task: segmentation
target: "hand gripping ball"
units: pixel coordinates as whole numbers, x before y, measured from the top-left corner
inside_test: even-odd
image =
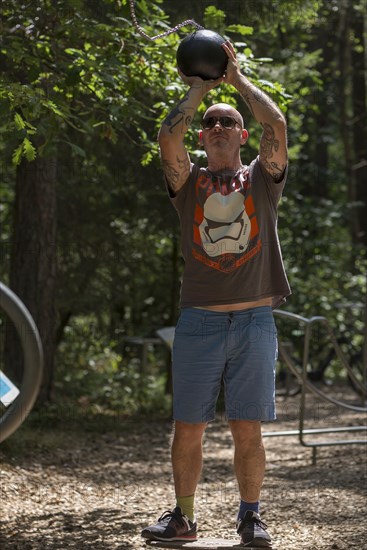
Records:
[[[227,54],[220,45],[226,40],[220,35],[212,31],[203,29],[205,30],[199,30],[189,35],[182,40],[177,51],[177,64],[181,71],[187,76],[198,76],[205,80],[216,79],[222,76],[226,70],[228,59]]]

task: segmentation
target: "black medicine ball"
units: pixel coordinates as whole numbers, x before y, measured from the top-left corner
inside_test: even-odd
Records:
[[[186,76],[198,76],[205,80],[216,79],[222,76],[225,72],[227,66],[228,58],[226,53],[220,45],[226,41],[223,37],[212,31],[203,29],[195,32],[182,39],[177,51],[177,65]]]

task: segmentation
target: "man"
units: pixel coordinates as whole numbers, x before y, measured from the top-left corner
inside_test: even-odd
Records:
[[[164,121],[159,134],[159,142],[163,167],[170,198],[180,217],[182,240],[182,250],[185,261],[181,295],[181,313],[176,327],[173,351],[173,412],[175,423],[171,453],[176,499],[174,511],[165,512],[155,525],[145,528],[141,536],[151,540],[197,540],[197,530],[194,512],[194,498],[202,467],[202,439],[208,422],[214,419],[216,402],[223,379],[225,390],[226,413],[234,442],[234,465],[241,498],[237,521],[237,530],[244,545],[254,547],[271,547],[271,539],[259,514],[259,497],[265,469],[265,454],[261,434],[261,422],[275,420],[275,367],[277,344],[272,309],[284,301],[290,292],[282,261],[277,233],[277,205],[284,187],[287,165],[286,123],[283,115],[276,104],[242,75],[232,44],[227,41],[223,46],[229,59],[225,76],[215,81],[204,81],[196,77],[181,76],[190,87],[185,97]],[[240,147],[246,143],[248,136],[240,112],[226,104],[213,105],[205,111],[199,136],[207,156],[208,167],[204,169],[192,164],[184,144],[184,137],[200,104],[207,92],[222,82],[233,85],[244,99],[250,111],[263,128],[258,157],[247,167],[241,163]]]

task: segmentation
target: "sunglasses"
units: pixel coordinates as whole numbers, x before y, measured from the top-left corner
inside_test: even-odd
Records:
[[[237,120],[230,116],[218,116],[220,117],[213,116],[209,116],[211,117],[204,118],[201,123],[202,128],[205,130],[209,130],[213,128],[216,124],[219,120],[219,122],[223,128],[228,129],[233,129],[237,123],[240,127],[240,123]]]

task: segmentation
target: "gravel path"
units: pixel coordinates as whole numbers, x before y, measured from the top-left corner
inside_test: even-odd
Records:
[[[115,429],[100,433],[78,429],[70,431],[46,428],[36,430],[26,425],[4,443],[0,452],[1,468],[1,486],[0,549],[7,550],[87,548],[136,550],[144,548],[140,535],[141,528],[152,522],[174,503],[169,455],[170,421],[121,421]],[[362,445],[339,446],[319,448],[316,466],[312,465],[311,450],[300,446],[296,437],[282,437],[265,438],[268,462],[267,473],[262,495],[262,517],[268,524],[276,549],[281,550],[334,550],[367,549],[366,503],[367,495],[366,447]],[[197,494],[197,511],[200,536],[235,538],[234,523],[238,502],[237,490],[233,475],[231,438],[225,422],[220,418],[208,428],[204,444],[205,458],[203,473]],[[313,428],[366,423],[364,416],[315,406],[311,410]],[[278,403],[279,422],[263,426],[265,431],[297,428],[297,398]],[[337,438],[348,437],[338,433]]]

